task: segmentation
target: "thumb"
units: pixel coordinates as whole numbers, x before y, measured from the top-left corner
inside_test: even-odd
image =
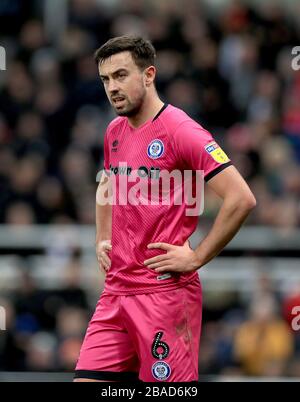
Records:
[[[185,248],[186,247],[192,248],[191,247],[189,239],[187,239],[184,244]]]

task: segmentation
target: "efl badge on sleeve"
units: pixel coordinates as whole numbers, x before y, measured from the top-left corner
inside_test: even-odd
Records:
[[[205,148],[206,152],[208,152],[215,161],[222,164],[229,162],[229,158],[228,157],[219,145],[214,141],[206,145]]]

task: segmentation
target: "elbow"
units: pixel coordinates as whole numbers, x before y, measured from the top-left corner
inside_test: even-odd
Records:
[[[244,216],[244,215],[248,215],[256,206],[256,200],[252,192],[250,191],[246,191],[248,192],[237,193],[233,195],[232,195],[229,200],[228,198],[229,204],[228,203],[230,210],[235,211],[235,213],[238,213]]]
[[[257,204],[256,199],[251,191],[250,193],[245,194],[240,200],[239,204],[240,208],[244,210],[245,212],[249,213],[255,208]]]

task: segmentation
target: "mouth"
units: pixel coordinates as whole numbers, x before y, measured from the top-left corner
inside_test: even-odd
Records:
[[[125,98],[121,96],[117,96],[117,97],[112,98],[112,100],[115,106],[120,106],[123,102],[124,104]]]

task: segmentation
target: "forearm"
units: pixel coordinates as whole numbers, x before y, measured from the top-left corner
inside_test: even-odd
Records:
[[[223,249],[235,235],[238,231],[247,217],[254,205],[237,200],[225,199],[214,222],[213,226],[208,234],[198,246],[195,251],[197,258],[197,264],[199,268],[207,263],[221,252]]]
[[[100,205],[96,202],[96,243],[103,240],[111,240],[112,230],[112,206],[108,204],[106,205]]]
[[[100,180],[96,195],[96,243],[103,240],[111,240],[112,230],[112,188],[111,183],[108,177],[103,175]]]

